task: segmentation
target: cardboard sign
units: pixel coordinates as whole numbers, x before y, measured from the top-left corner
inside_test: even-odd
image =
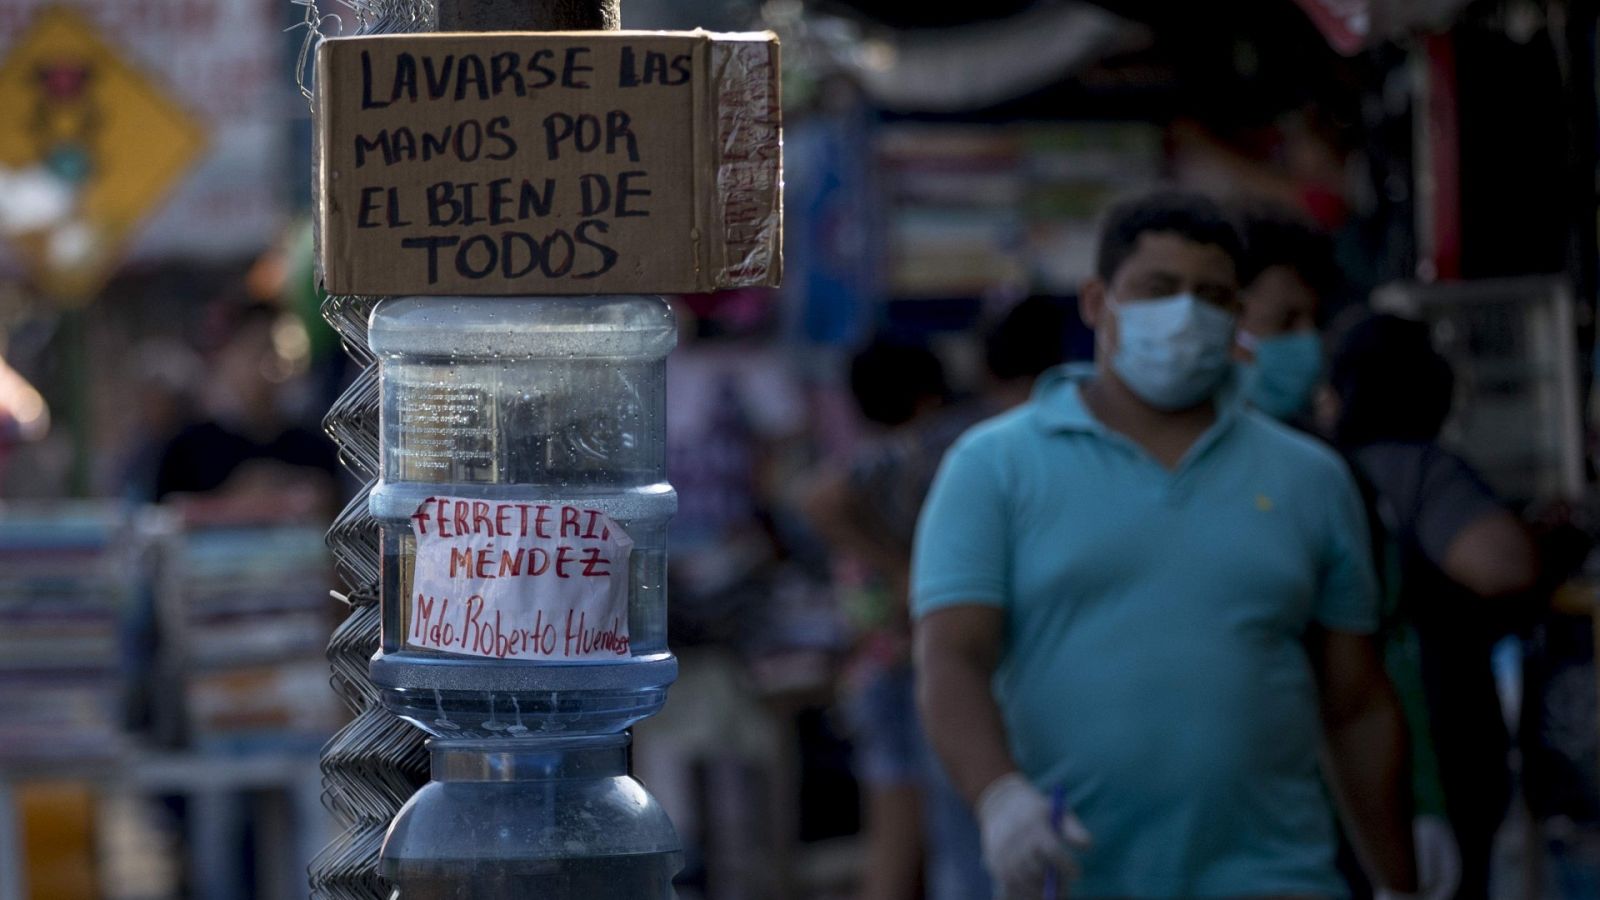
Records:
[[[497,502],[451,497],[431,497],[421,503],[411,518],[416,551],[404,639],[405,645],[465,655],[556,662],[611,659],[630,656],[628,614],[630,537],[602,511],[561,504]]]
[[[637,32],[383,35],[332,39],[320,46],[316,81],[319,254],[327,289],[336,294],[568,294],[702,291],[777,284],[781,273],[781,177],[777,47],[775,36]]]

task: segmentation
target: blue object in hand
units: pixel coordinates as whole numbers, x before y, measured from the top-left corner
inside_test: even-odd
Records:
[[[1066,793],[1065,787],[1058,784],[1053,790],[1051,796],[1051,824],[1059,835],[1066,807],[1065,802]],[[1045,874],[1043,896],[1045,900],[1060,900],[1060,873],[1053,867],[1048,867]]]

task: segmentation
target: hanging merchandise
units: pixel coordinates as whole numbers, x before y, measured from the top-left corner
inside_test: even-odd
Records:
[[[1141,28],[1089,3],[1040,3],[1025,12],[1000,20],[954,28],[923,29],[920,35],[901,31],[892,37],[864,40],[849,56],[850,66],[871,99],[886,109],[950,112],[986,107],[1058,81],[1115,52],[1143,41]]]
[[[1426,31],[1446,28],[1461,9],[1467,5],[1467,0],[1296,0],[1335,50],[1347,56],[1354,55],[1375,44],[1398,37],[1414,30]]]
[[[882,248],[874,228],[869,158],[858,149],[870,140],[865,110],[856,91],[840,86],[835,89],[851,102],[846,113],[816,115],[789,129],[785,143],[786,167],[786,228],[785,255],[791,275],[785,292],[795,316],[789,327],[810,343],[848,347],[859,341],[870,322],[870,302],[880,288]]]

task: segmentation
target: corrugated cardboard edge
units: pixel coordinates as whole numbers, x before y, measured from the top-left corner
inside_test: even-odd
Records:
[[[697,129],[698,134],[716,134],[711,184],[697,190],[698,195],[712,198],[709,280],[715,288],[779,285],[782,273],[782,174],[781,99],[779,95],[779,47],[775,33],[714,34],[709,53],[710,99],[715,112],[714,131]]]
[[[332,203],[328,179],[337,176],[337,172],[330,173],[328,160],[333,124],[329,93],[337,78],[348,76],[348,69],[335,72],[334,63],[340,56],[333,48],[357,38],[328,38],[319,44],[316,54],[312,112],[313,117],[312,140],[313,239],[316,276],[329,294],[354,294],[358,286],[349,241],[331,242],[329,235],[340,230],[329,228],[330,223],[345,212]]]
[[[689,239],[694,258],[695,290],[703,292],[715,290],[718,284],[713,276],[719,224],[715,212],[719,204],[711,194],[715,181],[717,159],[714,142],[708,140],[715,118],[716,94],[711,81],[713,36],[707,32],[696,32],[700,39],[694,54],[696,89],[692,98],[692,190],[693,218]]]

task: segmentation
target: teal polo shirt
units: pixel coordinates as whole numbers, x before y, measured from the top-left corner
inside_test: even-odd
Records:
[[[1174,470],[1167,470],[1134,443],[1103,426],[1084,405],[1079,388],[1093,370],[1065,366],[1042,375],[1030,403],[967,431],[946,456],[919,521],[913,565],[913,611],[919,617],[948,606],[977,603],[1005,612],[1004,645],[994,687],[1014,757],[1031,781],[1048,795],[1058,789],[1095,838],[1073,897],[1344,896],[1345,889],[1334,868],[1335,826],[1317,764],[1321,733],[1316,685],[1303,638],[1311,626],[1368,634],[1377,626],[1377,601],[1363,507],[1351,476],[1338,455],[1226,396],[1219,401],[1219,417]]]

